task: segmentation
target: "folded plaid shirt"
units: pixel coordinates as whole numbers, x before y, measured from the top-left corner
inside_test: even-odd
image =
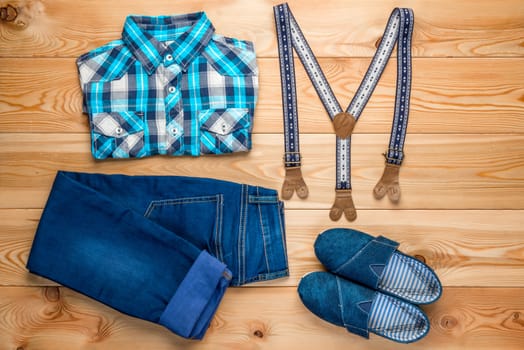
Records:
[[[77,62],[83,96],[83,109],[89,116],[92,135],[92,152],[96,159],[139,157],[157,154],[181,155],[219,154],[250,150],[252,122],[258,91],[258,71],[253,43],[218,35],[204,12],[184,15],[152,17],[138,16],[128,16],[125,22],[121,40],[113,41],[78,58]]]

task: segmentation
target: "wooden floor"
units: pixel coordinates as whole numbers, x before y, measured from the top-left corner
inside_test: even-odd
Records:
[[[57,169],[105,173],[197,175],[280,188],[283,179],[281,98],[272,5],[279,2],[266,0],[90,1],[49,0],[31,3],[24,11],[33,11],[24,30],[0,22],[0,350],[143,349],[409,349],[524,349],[524,2],[520,0],[424,0],[404,1],[368,0],[288,1],[343,106],[348,104],[367,67],[393,6],[412,6],[415,14],[413,90],[404,166],[401,171],[402,198],[399,205],[373,199],[371,190],[383,171],[383,156],[391,122],[395,84],[395,64],[390,64],[355,129],[352,174],[358,220],[331,222],[327,216],[334,197],[334,136],[326,114],[301,66],[296,65],[304,174],[310,188],[310,199],[286,201],[286,225],[291,277],[228,290],[203,342],[187,341],[154,324],[125,316],[88,298],[26,271],[25,266],[33,236]],[[205,10],[219,33],[255,41],[260,71],[260,95],[256,113],[253,150],[248,154],[221,157],[181,158],[158,157],[127,161],[94,161],[90,153],[87,117],[81,113],[81,95],[74,61],[82,53],[119,37],[126,14],[160,15],[191,12]],[[401,241],[401,250],[423,259],[436,270],[445,287],[442,299],[425,309],[433,327],[425,340],[409,345],[400,345],[372,335],[368,341],[318,319],[303,307],[295,290],[303,273],[321,269],[311,247],[318,233],[330,227],[352,227]]]

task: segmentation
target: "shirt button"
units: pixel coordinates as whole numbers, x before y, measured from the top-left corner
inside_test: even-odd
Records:
[[[173,134],[177,134],[178,133],[178,129],[176,128],[172,128],[172,130],[171,130]]]
[[[115,130],[115,133],[118,135],[120,135],[122,132],[123,131],[121,127],[117,127]]]
[[[171,54],[167,54],[169,55],[166,55],[165,59],[168,61],[172,61],[173,60],[173,56]]]
[[[176,89],[174,88],[176,87],[171,86],[168,88],[168,92],[170,93],[174,93]]]

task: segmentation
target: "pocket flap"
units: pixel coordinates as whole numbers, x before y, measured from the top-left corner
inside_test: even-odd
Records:
[[[94,131],[100,134],[107,136],[121,138],[144,130],[144,125],[142,117],[143,113],[131,111],[123,111],[121,112],[113,112],[95,113],[92,118],[92,126]]]
[[[219,109],[205,110],[200,113],[201,129],[220,135],[226,135],[240,129],[249,128],[251,123],[249,113],[247,108],[228,108],[224,109]]]

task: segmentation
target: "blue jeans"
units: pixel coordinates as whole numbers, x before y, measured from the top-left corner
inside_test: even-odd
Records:
[[[161,324],[183,337],[201,339],[206,331],[228,285],[241,285],[246,283],[288,276],[283,209],[275,190],[211,179],[169,176],[129,176],[58,172],[37,230],[27,265],[29,270],[80,292],[127,314]]]

